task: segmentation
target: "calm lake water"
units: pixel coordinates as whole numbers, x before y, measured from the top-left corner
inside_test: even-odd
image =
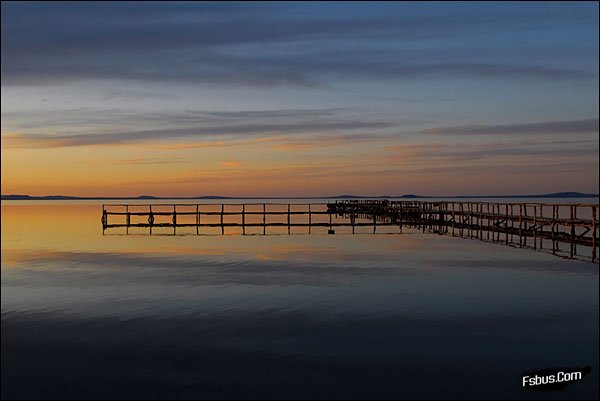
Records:
[[[80,202],[2,202],[1,337],[2,398],[405,398],[552,399],[598,398],[598,265],[500,245],[407,230],[403,234],[195,236],[103,235],[100,222],[101,206],[97,201]],[[521,388],[521,373],[535,369],[591,366],[591,373],[560,391],[543,392]]]

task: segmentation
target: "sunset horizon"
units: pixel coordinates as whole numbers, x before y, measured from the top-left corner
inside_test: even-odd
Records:
[[[272,195],[267,196],[255,195],[233,195],[207,194],[184,196],[176,196],[172,195],[158,196],[150,194],[128,195],[86,195],[60,194],[1,194],[2,198],[15,197],[46,198],[70,198],[93,199],[141,199],[146,198],[153,199],[216,199],[220,198],[227,199],[317,199],[321,198],[325,199],[329,198],[333,199],[338,198],[492,198],[496,197],[507,198],[513,198],[528,197],[532,198],[539,197],[563,197],[567,198],[580,197],[597,197],[599,193],[589,192],[567,191],[560,191],[548,193],[520,193],[482,194],[446,194],[446,195],[414,193],[396,194],[370,194],[350,193],[307,195],[298,196]]]
[[[260,3],[248,4],[104,3],[52,4],[8,2],[2,5],[2,194],[98,196],[197,196],[201,194],[228,196],[329,196],[340,194],[502,195],[569,191],[599,193],[598,158],[598,9],[596,3],[438,4],[433,9],[414,3],[382,3],[374,7],[364,3]]]
[[[0,197],[1,219],[1,399],[94,399],[342,400],[599,399],[600,132],[600,3],[588,1],[345,1],[7,1],[1,1]]]

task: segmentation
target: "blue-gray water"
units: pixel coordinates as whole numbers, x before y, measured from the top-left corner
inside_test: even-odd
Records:
[[[415,232],[388,235],[162,236],[132,235],[102,235],[99,205],[88,202],[64,203],[2,202],[2,350],[1,354],[2,398],[481,398],[485,399],[512,398],[552,399],[598,398],[598,264],[566,260],[544,253],[469,240]],[[592,373],[561,391],[538,392],[521,388],[521,373],[535,369],[592,366]]]

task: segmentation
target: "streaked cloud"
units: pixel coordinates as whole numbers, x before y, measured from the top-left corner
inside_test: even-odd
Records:
[[[425,129],[423,133],[434,134],[461,135],[491,135],[520,134],[524,135],[535,134],[583,134],[598,133],[599,127],[599,119],[594,119],[571,120],[565,121],[552,121],[531,123],[515,124],[485,125],[473,125],[433,128]]]
[[[225,161],[221,161],[221,163],[224,167],[235,168],[239,167],[241,163],[237,161],[233,160],[223,160]]]
[[[374,130],[392,127],[394,124],[383,122],[337,121],[316,121],[303,123],[261,124],[233,125],[221,126],[134,131],[111,133],[92,133],[68,135],[23,134],[13,133],[3,135],[3,142],[7,148],[44,148],[78,146],[129,144],[156,141],[166,141],[179,138],[226,136],[280,135],[285,134],[320,132],[327,131],[334,132],[360,130]]]
[[[150,165],[173,164],[177,164],[188,163],[185,159],[181,158],[167,157],[136,157],[138,158],[133,158],[121,160],[115,160],[112,164],[131,165]]]
[[[258,145],[262,145],[276,151],[294,152],[299,151],[309,151],[328,147],[350,145],[360,143],[375,143],[387,141],[402,136],[396,133],[374,133],[368,134],[353,133],[347,134],[311,134],[287,136],[281,135],[277,135],[247,139],[232,139],[225,141],[219,140],[202,142],[174,143],[155,145],[147,145],[154,149],[170,151],[211,148],[226,148]]]
[[[128,80],[150,82],[173,82],[266,87],[280,85],[325,86],[337,80],[402,80],[433,77],[514,80],[589,80],[599,77],[592,65],[570,64],[554,61],[549,51],[542,51],[533,59],[509,37],[512,46],[496,48],[480,45],[476,39],[493,31],[513,30],[517,39],[532,31],[531,21],[535,20],[537,30],[588,26],[598,22],[596,9],[593,5],[585,6],[556,5],[507,7],[474,5],[468,8],[438,6],[439,10],[429,10],[414,4],[349,4],[321,3],[310,5],[288,3],[284,6],[260,3],[251,7],[238,3],[216,8],[200,3],[180,4],[158,3],[126,4],[96,3],[81,7],[58,3],[49,8],[45,5],[10,2],[2,6],[2,85],[38,85],[87,80]],[[588,49],[589,43],[580,42],[571,44],[575,49]],[[414,47],[414,43],[422,43],[426,51]],[[450,39],[454,47],[447,48]]]
[[[301,109],[244,110],[230,111],[214,111],[190,109],[180,110],[140,111],[117,108],[107,108],[103,109],[87,107],[53,110],[2,111],[2,127],[8,127],[14,131],[21,131],[48,130],[56,127],[69,131],[80,130],[90,127],[115,130],[124,126],[142,126],[152,124],[172,128],[217,124],[254,123],[260,123],[265,124],[270,122],[285,123],[296,123],[327,118],[334,118],[338,119],[344,116],[350,117],[365,114],[356,109],[340,108]]]
[[[439,164],[450,165],[450,163],[461,163],[465,169],[478,160],[491,161],[499,161],[504,164],[508,160],[528,161],[533,163],[540,160],[562,160],[566,159],[579,160],[583,157],[589,160],[598,159],[599,145],[598,141],[542,141],[521,141],[486,143],[482,144],[463,142],[431,142],[408,144],[390,145],[385,148],[392,153],[377,158],[393,162],[396,161],[405,164]]]

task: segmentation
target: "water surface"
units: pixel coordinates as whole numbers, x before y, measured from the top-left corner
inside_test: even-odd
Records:
[[[2,398],[321,398],[557,398],[598,398],[598,264],[563,259],[548,254],[458,238],[407,231],[403,234],[194,236],[102,235],[99,202],[2,202]],[[558,392],[522,391],[521,374],[526,370],[560,367],[592,366],[592,374]]]

